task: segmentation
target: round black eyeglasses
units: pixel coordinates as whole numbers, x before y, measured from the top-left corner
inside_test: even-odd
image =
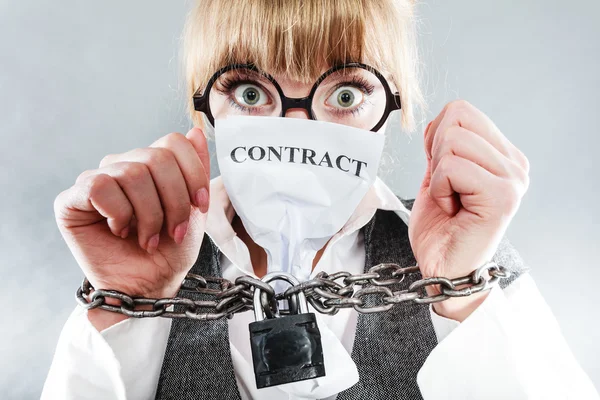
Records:
[[[344,63],[333,67],[321,75],[314,84],[308,96],[301,98],[291,98],[286,96],[278,83],[272,76],[261,71],[254,64],[232,64],[220,69],[212,76],[203,91],[200,87],[193,96],[195,110],[203,112],[214,128],[216,119],[237,115],[284,116],[289,109],[305,109],[312,120],[321,120],[349,125],[373,131],[379,130],[391,112],[401,108],[400,96],[398,92],[392,93],[388,83],[382,74],[373,68],[363,63]]]

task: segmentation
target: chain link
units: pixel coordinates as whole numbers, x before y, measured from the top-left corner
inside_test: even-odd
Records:
[[[353,275],[343,270],[330,275],[324,272],[318,273],[315,278],[290,287],[282,293],[276,293],[271,285],[248,275],[238,277],[234,282],[218,277],[205,277],[195,274],[189,273],[182,283],[180,290],[204,295],[208,300],[194,300],[182,297],[155,299],[131,296],[114,290],[94,289],[86,277],[77,291],[76,298],[81,306],[87,309],[98,308],[136,318],[154,317],[175,318],[188,318],[198,320],[214,320],[222,318],[232,318],[235,313],[253,310],[253,290],[261,290],[261,304],[267,316],[284,315],[296,312],[297,308],[296,296],[300,292],[304,293],[308,302],[320,313],[334,315],[342,308],[353,308],[360,313],[372,313],[389,311],[396,304],[411,302],[418,304],[430,304],[446,300],[453,297],[461,297],[491,289],[500,280],[511,276],[510,270],[493,262],[488,262],[467,276],[453,279],[438,277],[423,278],[415,281],[403,289],[398,288],[408,275],[419,273],[419,266],[402,267],[392,263],[384,263],[374,266],[366,273]],[[288,300],[291,310],[277,310],[278,300]],[[426,291],[427,286],[434,287],[439,294],[429,295]],[[111,305],[106,303],[107,298],[119,300],[121,305]],[[484,277],[485,272],[491,277],[488,281]]]

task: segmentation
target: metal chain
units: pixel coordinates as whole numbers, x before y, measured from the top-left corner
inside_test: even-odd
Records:
[[[387,311],[397,304],[407,302],[422,304],[436,303],[454,297],[462,297],[490,289],[500,280],[511,276],[510,270],[493,262],[488,262],[467,276],[453,279],[433,277],[416,280],[405,289],[393,291],[392,287],[401,284],[407,275],[419,273],[418,265],[406,267],[391,263],[385,263],[374,266],[366,273],[354,275],[344,271],[328,274],[322,271],[312,279],[290,287],[286,291],[276,294],[271,285],[248,275],[238,277],[234,283],[226,279],[217,277],[205,277],[195,274],[189,273],[181,284],[181,290],[205,295],[209,300],[194,300],[182,297],[155,299],[131,296],[114,290],[94,289],[86,277],[77,291],[76,298],[80,305],[88,310],[98,308],[136,318],[153,317],[178,318],[188,318],[198,320],[216,320],[224,317],[232,318],[235,313],[253,310],[253,290],[261,290],[261,302],[267,316],[272,316],[277,313],[283,315],[297,312],[296,294],[303,291],[308,302],[320,313],[333,315],[343,308],[353,308],[360,313],[371,313]],[[288,300],[291,310],[277,310],[278,300]],[[425,287],[439,285],[439,294],[431,296],[426,293]],[[107,297],[120,300],[120,306],[106,304]],[[373,300],[366,301],[367,296],[378,295],[379,299],[373,306]],[[151,310],[141,310],[138,306],[151,306]],[[172,306],[182,306],[176,311],[167,310]],[[491,278],[487,280],[482,276],[486,271]]]

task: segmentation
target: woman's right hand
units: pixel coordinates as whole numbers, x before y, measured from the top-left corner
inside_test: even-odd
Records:
[[[201,129],[193,128],[185,136],[179,133],[172,133],[162,137],[147,148],[138,148],[124,153],[107,155],[102,160],[98,169],[87,170],[78,176],[74,185],[58,195],[54,203],[55,218],[61,233],[82,270],[95,289],[111,289],[120,291],[134,297],[149,297],[158,298],[175,296],[184,278],[197,259],[203,238],[209,201],[210,166],[206,139]],[[125,318],[114,315],[112,323],[93,324],[100,329]],[[96,308],[88,313],[92,321],[92,312],[104,311]]]

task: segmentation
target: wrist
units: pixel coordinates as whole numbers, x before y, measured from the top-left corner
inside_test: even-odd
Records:
[[[482,304],[489,294],[489,290],[485,290],[468,296],[460,297],[453,297],[441,302],[435,303],[432,305],[434,312],[443,317],[462,322],[469,316]]]
[[[120,313],[107,310],[100,308],[95,308],[87,310],[87,317],[91,324],[100,332],[120,322],[129,318],[129,316]],[[117,307],[121,307],[121,300],[110,297],[105,297],[104,304]],[[134,309],[139,310],[152,310],[152,305],[139,305]],[[90,296],[94,291],[95,290],[90,290]]]
[[[87,315],[88,319],[92,325],[100,332],[130,317],[122,314],[109,311],[97,308],[98,309],[91,309],[87,311]]]
[[[496,263],[489,262],[472,272],[469,281],[479,283],[475,284],[468,283],[462,284],[457,284],[452,289],[453,295],[448,291],[449,298],[439,302],[433,303],[432,307],[435,313],[446,318],[462,322],[474,312],[485,300],[489,294],[491,289],[487,284],[492,278],[488,270]],[[442,294],[441,285],[432,285],[424,287],[429,296],[434,296]],[[465,288],[467,291],[468,295],[460,295],[456,292],[464,292]],[[474,293],[466,288],[473,288]],[[458,281],[461,279],[455,278],[451,278]],[[488,287],[484,290],[481,290],[482,287]],[[474,291],[477,286],[479,291]]]

